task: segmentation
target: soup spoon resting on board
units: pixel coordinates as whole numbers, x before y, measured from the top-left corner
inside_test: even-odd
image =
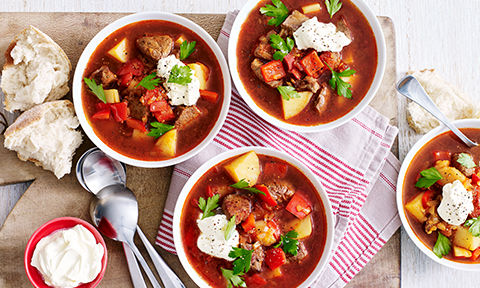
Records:
[[[415,77],[411,75],[404,76],[404,78],[400,80],[396,87],[397,91],[404,96],[418,104],[435,117],[447,127],[469,147],[474,147],[479,145],[467,137],[454,125],[450,121],[435,104],[428,95]]]

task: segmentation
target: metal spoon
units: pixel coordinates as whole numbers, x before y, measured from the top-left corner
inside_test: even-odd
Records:
[[[406,97],[415,102],[426,110],[434,116],[440,121],[454,133],[469,147],[479,146],[476,142],[474,142],[468,138],[455,126],[449,120],[434,103],[414,76],[408,75],[399,81],[396,87],[397,91]]]
[[[137,225],[138,217],[138,203],[135,196],[131,190],[119,184],[106,187],[100,190],[92,200],[90,207],[90,214],[94,223],[102,234],[112,239],[126,243],[131,248],[147,275],[153,286],[161,288],[152,271],[138,249],[135,245],[133,240]]]

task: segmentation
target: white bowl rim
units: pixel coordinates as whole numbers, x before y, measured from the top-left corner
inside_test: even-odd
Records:
[[[402,196],[403,196],[403,186],[406,172],[412,160],[421,148],[431,140],[441,134],[450,130],[445,125],[440,125],[424,135],[414,144],[405,157],[401,166],[397,182],[397,196],[396,194],[397,207],[402,224],[405,230],[410,238],[420,250],[430,258],[436,262],[447,267],[467,271],[480,271],[480,263],[476,264],[469,264],[457,262],[443,258],[439,258],[421,241],[418,238],[411,227],[406,217],[406,213],[404,208]],[[451,122],[458,128],[473,128],[480,129],[480,119],[465,119],[463,120],[458,120]]]
[[[324,131],[334,128],[346,123],[360,113],[372,100],[380,87],[383,77],[386,65],[386,46],[383,31],[377,18],[368,5],[363,0],[350,0],[363,14],[369,23],[376,39],[378,58],[376,72],[372,83],[364,98],[349,112],[340,118],[328,123],[311,126],[304,126],[291,124],[280,120],[268,114],[257,105],[248,94],[243,85],[241,80],[238,76],[237,70],[236,44],[240,31],[242,25],[248,15],[255,7],[260,0],[249,0],[239,12],[231,29],[228,48],[228,58],[231,77],[236,88],[241,97],[254,112],[268,122],[276,126],[287,130],[310,133]]]
[[[206,171],[215,165],[225,160],[248,152],[254,150],[257,154],[273,156],[284,160],[296,167],[310,180],[317,190],[323,202],[325,210],[327,225],[327,232],[326,241],[323,253],[319,262],[310,276],[298,287],[303,288],[308,288],[321,273],[326,266],[331,257],[331,253],[333,248],[334,232],[334,216],[330,201],[324,188],[320,181],[312,171],[308,167],[292,156],[282,151],[271,148],[256,146],[249,146],[228,150],[218,155],[201,165],[190,177],[182,189],[175,205],[173,220],[173,234],[176,251],[182,265],[194,282],[201,287],[210,287],[197,273],[189,263],[183,248],[183,241],[180,232],[180,221],[181,215],[186,198],[193,187],[196,184],[200,177],[204,175]]]
[[[223,125],[229,109],[231,96],[231,83],[229,71],[225,56],[216,42],[202,27],[190,20],[175,14],[164,12],[141,12],[128,15],[117,20],[108,25],[95,35],[83,51],[78,61],[74,75],[72,92],[75,110],[80,123],[87,136],[94,144],[111,157],[129,165],[148,168],[154,168],[171,166],[189,159],[204,149],[214,138],[220,130]],[[203,39],[211,49],[216,57],[223,75],[224,93],[222,107],[216,123],[210,132],[201,143],[189,151],[177,157],[169,159],[157,161],[147,161],[131,158],[115,151],[98,138],[86,118],[83,109],[83,103],[81,94],[83,74],[85,68],[91,55],[97,46],[108,36],[115,31],[127,25],[144,20],[161,20],[175,23],[185,27],[191,30]]]

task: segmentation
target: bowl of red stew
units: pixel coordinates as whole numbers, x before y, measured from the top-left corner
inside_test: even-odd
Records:
[[[326,193],[316,176],[303,164],[288,154],[273,149],[261,147],[244,147],[225,152],[203,164],[189,179],[183,188],[176,203],[173,222],[173,231],[176,250],[183,266],[191,278],[201,287],[281,287],[308,287],[318,277],[328,261],[333,241],[334,226],[332,209]]]
[[[177,15],[160,12],[148,12],[129,15],[118,20],[107,26],[98,33],[86,47],[80,58],[74,75],[73,96],[76,112],[83,129],[92,142],[109,155],[125,163],[143,167],[164,167],[186,160],[202,150],[216,135],[225,119],[230,101],[230,79],[226,61],[218,45],[206,31],[192,21]]]
[[[384,73],[386,58],[385,40],[379,22],[368,6],[362,0],[322,1],[313,2],[305,0],[249,0],[240,11],[233,25],[229,41],[228,57],[232,79],[239,93],[252,110],[267,121],[284,129],[303,132],[314,132],[327,130],[341,125],[359,113],[370,103],[379,87]]]
[[[397,185],[397,205],[402,223],[410,238],[422,252],[438,263],[456,269],[478,271],[480,263],[480,147],[469,148],[447,128],[442,125],[425,134],[410,150],[404,160],[400,170]],[[476,142],[480,141],[480,120],[468,119],[453,122],[467,137]]]

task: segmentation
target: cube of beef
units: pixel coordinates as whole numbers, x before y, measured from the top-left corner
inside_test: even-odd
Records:
[[[288,253],[287,256],[286,263],[298,262],[304,259],[308,254],[308,252],[302,240],[298,240],[298,246],[297,255],[292,255]]]
[[[175,109],[176,117],[175,123],[174,125],[177,129],[181,129],[183,128],[194,120],[202,114],[202,112],[197,106],[193,105],[191,106],[180,106]]]
[[[151,114],[148,107],[142,104],[142,102],[138,99],[140,98],[126,96],[124,102],[125,100],[128,104],[128,108],[130,115],[130,117],[143,121],[145,123],[147,123],[148,119]]]
[[[336,31],[344,33],[346,37],[350,40],[352,40],[352,35],[347,23],[344,17],[342,16],[340,20],[337,21],[337,27]]]
[[[108,66],[104,65],[95,71],[90,75],[90,79],[96,80],[95,81],[97,85],[101,85],[100,84],[105,88],[109,88],[116,84],[117,80],[118,80],[116,75],[110,70]]]
[[[274,180],[274,181],[265,184],[265,185],[273,198],[278,202],[290,201],[291,197],[295,194],[295,192],[290,186],[290,184]]]
[[[236,225],[244,221],[249,215],[251,211],[251,205],[250,200],[246,197],[242,195],[233,194],[229,194],[224,198],[222,206],[223,211],[229,220],[235,215],[236,216],[235,221]]]
[[[465,176],[470,177],[475,173],[475,168],[468,168],[458,162],[458,158],[459,159],[461,154],[465,154],[473,160],[473,158],[471,154],[469,153],[460,153],[456,152],[458,153],[454,153],[451,158],[451,162],[452,166],[456,168],[465,175]]]
[[[300,12],[296,10],[294,10],[285,20],[281,25],[281,28],[285,30],[283,31],[286,33],[280,33],[283,34],[292,35],[304,22],[310,19],[306,16]]]
[[[172,51],[174,45],[174,41],[170,36],[166,35],[156,35],[154,36],[146,36],[138,38],[136,42],[138,47],[145,56],[151,60],[156,62],[160,59],[168,56]]]
[[[332,97],[334,93],[330,86],[325,83],[321,84],[321,88],[320,92],[314,102],[314,106],[317,111],[321,114],[325,111],[327,107],[327,103],[329,102]]]
[[[274,49],[273,48],[270,44],[270,36],[277,33],[273,30],[269,31],[264,37],[263,35],[259,38],[259,42],[257,46],[254,51],[254,56],[258,58],[261,58],[267,60],[273,60]]]

